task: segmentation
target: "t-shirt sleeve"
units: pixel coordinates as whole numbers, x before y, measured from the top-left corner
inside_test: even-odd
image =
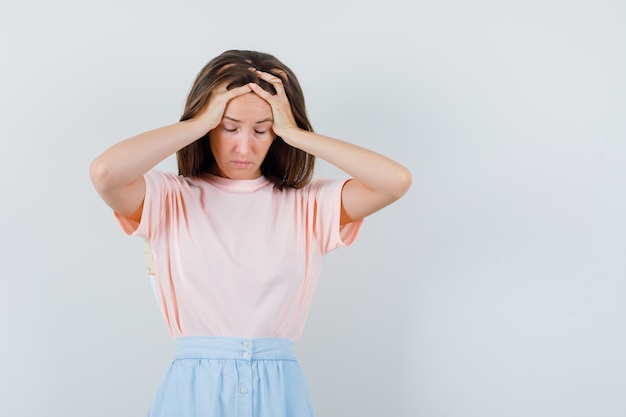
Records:
[[[164,173],[156,170],[152,170],[143,175],[146,185],[146,189],[140,222],[133,221],[114,211],[115,218],[124,233],[130,236],[136,236],[141,237],[148,241],[152,240],[156,236],[159,224],[161,223],[168,206],[168,201],[170,202],[175,199],[176,181],[176,177],[172,174]]]
[[[313,211],[315,217],[313,222],[315,231],[315,235],[318,242],[323,253],[329,252],[337,248],[348,246],[352,244],[356,238],[362,226],[363,218],[344,225],[340,225],[341,205],[341,196],[343,187],[348,180],[316,179],[311,183],[311,192],[313,195],[315,207]]]

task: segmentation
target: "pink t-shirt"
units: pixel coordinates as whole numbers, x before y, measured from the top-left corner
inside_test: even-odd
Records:
[[[265,176],[250,180],[235,180],[209,175],[199,178],[189,178],[154,170],[145,174],[146,194],[140,224],[116,214],[116,218],[125,233],[143,237],[151,247],[154,260],[156,293],[166,322],[173,337],[187,336],[275,337],[297,340],[302,331],[319,275],[323,255],[336,248],[351,244],[357,236],[363,220],[340,226],[341,191],[345,181],[317,179],[302,189],[285,188],[279,191]]]

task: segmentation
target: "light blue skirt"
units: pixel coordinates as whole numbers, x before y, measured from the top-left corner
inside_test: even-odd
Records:
[[[256,338],[250,339],[223,337],[181,337],[176,339],[176,350],[174,359],[158,388],[147,417],[314,417],[308,386],[300,366],[295,358],[293,341],[279,338]]]

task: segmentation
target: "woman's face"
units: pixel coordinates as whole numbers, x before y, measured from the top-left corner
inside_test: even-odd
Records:
[[[261,165],[275,136],[271,128],[273,121],[271,108],[267,102],[254,93],[249,93],[237,97],[231,100],[227,105],[220,125],[210,132],[210,144],[216,163],[212,173],[225,178],[245,180],[254,179],[261,176]]]

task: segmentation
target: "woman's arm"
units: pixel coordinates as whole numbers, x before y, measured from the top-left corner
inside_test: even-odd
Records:
[[[345,184],[342,193],[342,202],[341,225],[367,216],[394,202],[404,195],[411,185],[411,174],[408,169],[396,162],[384,156],[372,151],[346,142],[299,129],[291,129],[283,132],[279,135],[289,144],[324,160],[341,169],[354,178]]]
[[[372,214],[402,197],[410,187],[412,179],[410,171],[402,165],[384,156],[372,151],[346,142],[303,130],[297,127],[287,98],[279,78],[267,73],[257,72],[263,79],[273,84],[277,91],[277,95],[271,95],[254,84],[251,85],[252,90],[267,101],[272,108],[274,117],[273,126],[274,132],[288,144],[322,159],[341,169],[354,178],[344,185],[342,193],[342,205],[341,224],[345,224]]]
[[[209,131],[220,124],[225,107],[229,100],[239,95],[249,93],[251,89],[247,86],[226,90],[225,86],[216,87],[216,93],[211,96],[207,105],[198,115],[190,119],[143,133],[115,144],[95,159],[90,166],[90,173],[91,179],[96,189],[105,202],[114,210],[122,215],[137,221],[141,219],[141,209],[145,194],[145,184],[143,175],[167,157],[203,136]]]

